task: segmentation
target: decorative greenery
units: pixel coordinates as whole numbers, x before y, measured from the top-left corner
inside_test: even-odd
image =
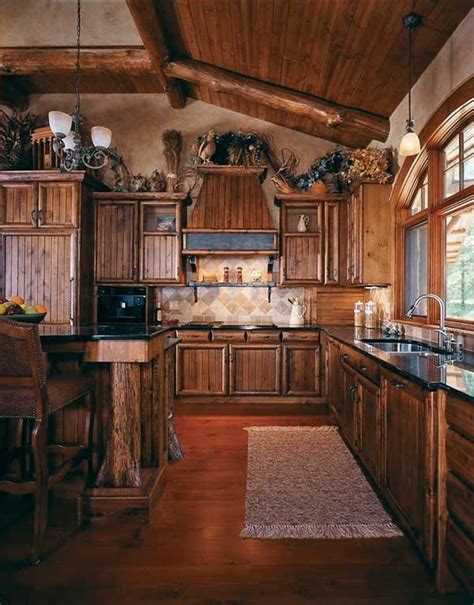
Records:
[[[294,188],[300,190],[305,191],[309,189],[318,181],[324,181],[325,177],[330,174],[334,174],[338,175],[345,172],[349,166],[349,161],[348,154],[337,146],[334,150],[319,158],[312,164],[307,172],[299,175],[295,175],[290,181]]]
[[[36,123],[36,117],[28,113],[22,114],[16,110],[10,115],[0,109],[0,169],[5,170],[26,170],[31,169],[32,165],[31,142],[31,135]]]
[[[247,133],[230,131],[226,133],[215,133],[214,138],[216,149],[211,159],[212,163],[222,165],[240,165],[255,166],[266,164],[268,160],[269,150],[269,145],[266,139],[262,136],[254,132]],[[208,133],[198,136],[196,142],[193,148],[194,156],[191,161],[197,164],[200,160],[197,156],[197,151],[201,145],[207,138]]]

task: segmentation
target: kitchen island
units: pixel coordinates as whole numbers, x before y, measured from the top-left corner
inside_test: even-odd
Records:
[[[139,514],[147,521],[164,486],[167,461],[167,413],[170,390],[166,386],[171,365],[165,362],[166,342],[174,336],[173,330],[159,326],[123,325],[113,326],[39,326],[43,350],[48,355],[48,365],[50,373],[72,372],[93,374],[96,380],[97,400],[96,427],[94,434],[94,478],[82,497],[82,511],[86,514],[108,514],[120,512]],[[66,440],[78,437],[81,425],[81,410],[73,406],[59,412],[53,428],[56,437]]]

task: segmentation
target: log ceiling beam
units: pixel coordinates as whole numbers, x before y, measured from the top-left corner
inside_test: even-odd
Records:
[[[200,62],[187,59],[178,59],[167,62],[164,66],[164,73],[170,78],[180,79],[196,85],[205,87],[219,93],[226,93],[276,109],[285,111],[300,116],[308,117],[316,123],[321,124],[328,128],[328,139],[343,142],[343,138],[347,139],[348,134],[356,135],[384,142],[387,138],[389,131],[389,122],[388,118],[353,108],[343,106],[333,102],[273,84],[261,81]],[[347,136],[339,138],[338,133]]]
[[[76,65],[76,49],[71,47],[41,47],[39,48],[0,48],[0,72],[5,75],[31,75],[61,73],[69,73],[74,72]],[[81,51],[80,65],[82,73],[108,73],[116,75],[122,74],[135,75],[153,74],[154,70],[150,57],[145,49],[138,47],[83,47]]]
[[[145,48],[148,52],[154,69],[172,107],[177,108],[181,108],[185,106],[186,100],[179,83],[173,78],[168,76],[163,70],[163,66],[168,59],[170,54],[163,31],[158,12],[154,0],[127,0],[128,7],[137,29]]]

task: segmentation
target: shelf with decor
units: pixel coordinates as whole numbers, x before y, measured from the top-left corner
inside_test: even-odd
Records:
[[[194,301],[198,302],[198,288],[221,288],[225,287],[238,288],[267,288],[268,292],[268,302],[271,302],[271,294],[272,288],[276,287],[276,282],[217,282],[195,281],[190,281],[186,284],[194,290]]]

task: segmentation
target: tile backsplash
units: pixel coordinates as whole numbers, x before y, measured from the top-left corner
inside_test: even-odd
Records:
[[[262,323],[285,323],[289,321],[291,309],[291,305],[288,300],[297,297],[304,298],[304,288],[285,289],[281,288],[271,288],[271,303],[268,302],[268,292],[267,288],[237,287],[202,287],[198,289],[198,301],[194,302],[194,293],[192,288],[186,287],[184,288],[163,288],[161,298],[165,319],[178,320],[183,322],[192,321],[223,321],[229,323],[247,323],[251,322]],[[172,309],[170,304],[173,300],[177,305],[177,309]]]

